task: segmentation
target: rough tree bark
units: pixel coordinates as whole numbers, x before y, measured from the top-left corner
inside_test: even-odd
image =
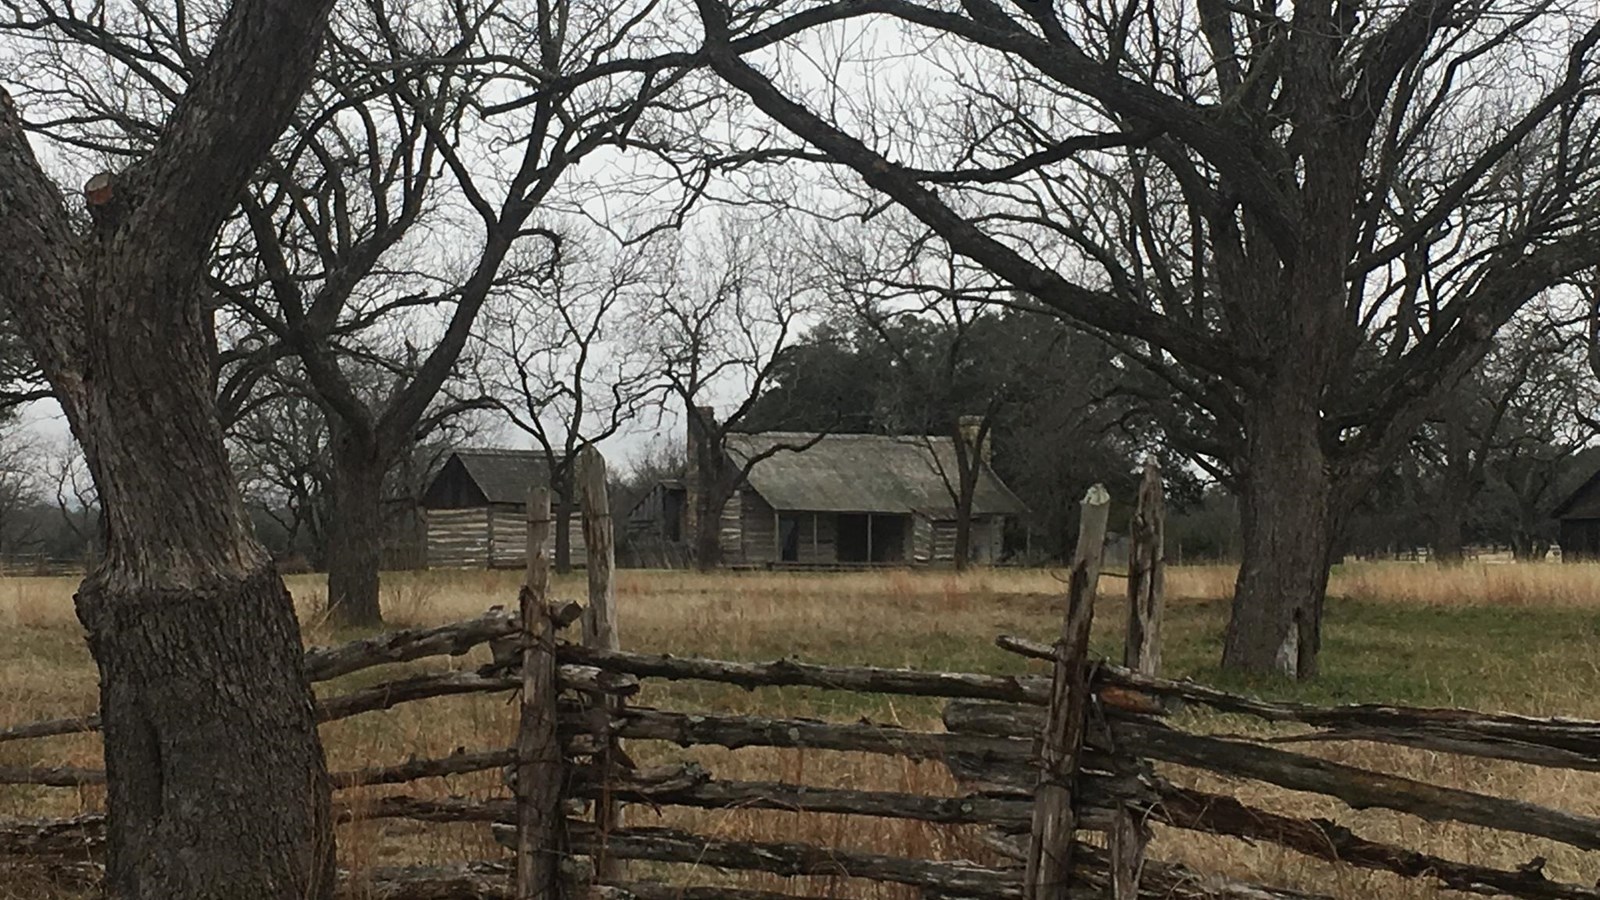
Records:
[[[1247,457],[1240,476],[1241,561],[1224,648],[1223,666],[1245,671],[1309,678],[1315,675],[1322,600],[1325,593],[1332,536],[1331,478],[1314,423],[1320,415],[1314,401],[1284,389],[1256,403],[1256,414],[1247,431]]]
[[[333,424],[332,449],[334,464],[332,515],[326,554],[329,617],[340,626],[374,627],[382,623],[380,603],[380,575],[383,533],[382,487],[388,468],[387,460],[371,440],[363,440],[336,419]]]
[[[14,314],[85,452],[103,507],[107,553],[76,594],[77,611],[99,670],[108,791],[107,894],[114,898],[292,900],[329,896],[333,879],[328,777],[316,729],[293,605],[269,557],[252,534],[225,455],[211,395],[211,328],[203,282],[209,249],[234,199],[287,121],[313,67],[330,0],[237,0],[223,19],[206,64],[177,105],[152,152],[123,172],[91,178],[86,192],[94,223],[80,231],[31,151],[16,105],[0,90],[0,301]]]

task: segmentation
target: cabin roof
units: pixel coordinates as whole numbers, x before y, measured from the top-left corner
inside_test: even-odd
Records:
[[[1575,519],[1600,519],[1600,471],[1596,471],[1551,511],[1553,518],[1566,520]]]
[[[953,437],[831,434],[818,438],[814,433],[768,432],[753,434],[735,433],[727,436],[728,453],[741,463],[773,450],[751,467],[748,484],[776,510],[905,514],[915,511],[934,518],[954,517],[953,487],[957,477],[957,455]],[[973,499],[973,515],[1021,514],[1027,508],[987,465],[980,472]]]
[[[465,474],[475,484],[489,504],[526,504],[531,486],[547,483],[546,466],[543,453],[538,451],[489,448],[463,448],[452,453],[436,480],[447,477],[454,463],[458,462]]]

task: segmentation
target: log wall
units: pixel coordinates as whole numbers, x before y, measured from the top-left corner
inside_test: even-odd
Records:
[[[522,505],[499,504],[492,507],[425,510],[427,564],[429,568],[522,568],[526,563],[526,516]],[[581,517],[575,509],[569,523],[572,565],[584,566],[586,559]],[[546,551],[554,556],[555,538],[553,532],[546,544]]]

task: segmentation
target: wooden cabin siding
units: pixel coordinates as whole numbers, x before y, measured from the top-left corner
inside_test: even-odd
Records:
[[[1003,535],[1000,519],[995,517],[974,517],[971,523],[969,542],[970,562],[981,564],[991,564],[997,562],[1001,556]],[[932,523],[932,561],[943,563],[955,563],[956,521],[952,519],[941,519]]]
[[[431,509],[424,512],[427,535],[427,557],[429,566],[436,568],[479,568],[488,566],[489,534],[489,521],[488,510],[482,508],[470,509]]]
[[[720,523],[720,550],[722,558],[725,563],[745,562],[742,532],[742,510],[745,491],[734,493],[723,507]]]
[[[956,523],[952,520],[937,520],[932,523],[932,560],[936,562],[953,562],[955,557]]]
[[[926,564],[934,559],[935,551],[935,523],[924,515],[913,515],[910,559],[913,564]]]
[[[498,504],[488,508],[432,509],[425,511],[427,565],[431,568],[520,568],[526,564],[526,508],[520,505]],[[570,523],[572,565],[581,567],[586,561],[581,516],[575,513]],[[555,542],[553,533],[546,544],[546,553],[554,560]]]
[[[524,506],[498,505],[492,508],[492,526],[488,568],[520,568],[526,565],[526,514]],[[576,509],[570,517],[569,528],[571,562],[574,567],[586,565],[586,549],[583,539],[581,514]],[[546,556],[553,562],[555,557],[555,535],[553,529],[545,543]]]
[[[776,512],[759,494],[745,489],[741,494],[739,514],[740,543],[743,560],[748,563],[763,563],[780,561],[780,555],[777,540]]]

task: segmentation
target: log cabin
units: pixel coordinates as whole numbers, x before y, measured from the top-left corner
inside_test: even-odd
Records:
[[[768,433],[728,434],[725,449],[738,465],[757,459],[721,514],[721,551],[723,564],[735,567],[917,566],[951,564],[955,559],[957,454],[954,437],[900,435]],[[658,483],[630,512],[627,531],[637,555],[666,560],[685,559],[691,538],[694,482],[692,474]],[[1006,520],[1026,512],[1025,506],[989,467],[988,447],[980,447],[981,464],[973,500],[970,558],[976,564],[994,564],[1002,559]],[[637,553],[640,546],[659,548],[655,554]]]
[[[430,484],[422,498],[428,568],[521,568],[526,562],[526,503],[532,484],[548,484],[548,466],[540,451],[479,448],[453,451]],[[585,547],[580,513],[574,508],[568,525],[572,565],[584,566]],[[553,530],[545,550],[553,561],[556,541]]]

